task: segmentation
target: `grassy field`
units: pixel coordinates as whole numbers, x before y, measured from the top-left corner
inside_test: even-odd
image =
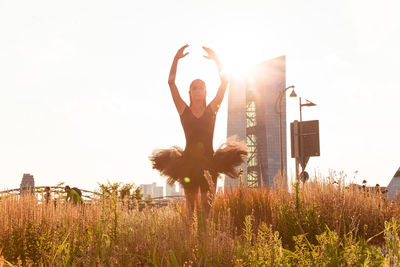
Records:
[[[184,202],[161,208],[149,207],[139,211],[138,206],[126,203],[116,195],[109,195],[84,206],[69,204],[49,205],[41,204],[32,197],[3,197],[0,201],[0,266],[193,266],[399,266],[400,254],[400,206],[385,199],[381,194],[347,187],[340,181],[319,179],[302,185],[295,184],[290,192],[278,185],[273,191],[243,187],[216,195],[210,218],[206,219],[201,212],[197,212],[194,218],[188,218]]]

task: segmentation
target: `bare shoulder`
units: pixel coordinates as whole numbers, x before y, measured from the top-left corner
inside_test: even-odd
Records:
[[[217,101],[211,101],[208,105],[208,107],[212,113],[216,115],[219,109],[220,105],[221,104],[214,103]]]
[[[184,102],[183,101],[183,105],[178,108],[177,106],[177,109],[180,117],[181,116],[182,116],[187,108],[188,108],[187,104]]]

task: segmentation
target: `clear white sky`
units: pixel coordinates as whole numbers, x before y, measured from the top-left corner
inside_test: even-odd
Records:
[[[192,79],[199,77],[207,82],[209,100],[214,96],[218,85],[218,76],[212,63],[202,58],[201,45],[210,46],[218,53],[228,69],[238,72],[253,64],[281,55],[287,55],[287,85],[295,84],[298,94],[318,104],[318,107],[304,108],[303,120],[320,119],[321,157],[311,159],[307,170],[316,169],[323,174],[328,174],[329,170],[344,171],[351,177],[358,170],[356,181],[367,180],[369,184],[387,185],[400,164],[399,124],[400,74],[400,22],[398,1],[252,1],[160,1],[0,1],[0,189],[19,187],[23,173],[33,173],[37,185],[54,185],[61,181],[87,189],[95,189],[97,182],[114,181],[133,182],[137,184],[165,181],[151,167],[148,157],[154,148],[164,148],[174,145],[184,146],[184,135],[169,92],[167,81],[170,64],[177,49],[186,43],[190,44],[190,53],[178,67],[177,83],[184,100],[188,99],[188,85]],[[223,142],[226,136],[227,96],[216,119],[215,146]],[[298,100],[288,99],[288,122],[298,118]],[[293,171],[294,163],[289,161],[289,172]]]

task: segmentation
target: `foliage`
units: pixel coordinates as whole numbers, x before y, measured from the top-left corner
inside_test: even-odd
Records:
[[[4,198],[0,201],[0,266],[151,266],[382,266],[399,265],[400,253],[400,222],[398,205],[387,201],[382,195],[357,189],[348,188],[339,182],[334,183],[329,180],[323,181],[311,181],[306,184],[294,184],[290,191],[283,187],[277,187],[273,190],[247,188],[243,187],[216,195],[211,217],[207,219],[201,211],[196,212],[194,218],[189,218],[184,203],[171,204],[167,207],[139,209],[137,205],[131,206],[126,204],[127,200],[138,199],[132,184],[110,183],[100,186],[101,198],[80,206],[61,202],[57,206],[41,203],[31,196],[15,196]]]
[[[118,197],[123,200],[141,200],[143,197],[143,195],[140,187],[134,187],[136,186],[132,183],[126,183],[116,182],[112,183],[109,181],[107,181],[107,184],[98,183],[99,189],[98,188],[98,193],[102,196],[108,197],[114,195]]]

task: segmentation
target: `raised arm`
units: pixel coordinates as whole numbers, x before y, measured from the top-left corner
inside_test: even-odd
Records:
[[[215,52],[211,49],[203,46],[203,48],[207,53],[209,55],[203,56],[206,58],[212,60],[214,60],[217,66],[218,71],[220,79],[221,82],[216,95],[214,99],[210,102],[210,106],[215,113],[217,112],[221,104],[225,94],[228,83],[228,79],[226,73],[224,72],[222,64],[219,59]]]
[[[185,108],[186,104],[182,99],[180,95],[177,87],[175,83],[175,79],[176,75],[178,60],[184,57],[189,53],[184,53],[184,50],[190,45],[186,45],[180,48],[177,52],[175,56],[170,70],[168,82],[173,100],[180,116],[183,112]]]

